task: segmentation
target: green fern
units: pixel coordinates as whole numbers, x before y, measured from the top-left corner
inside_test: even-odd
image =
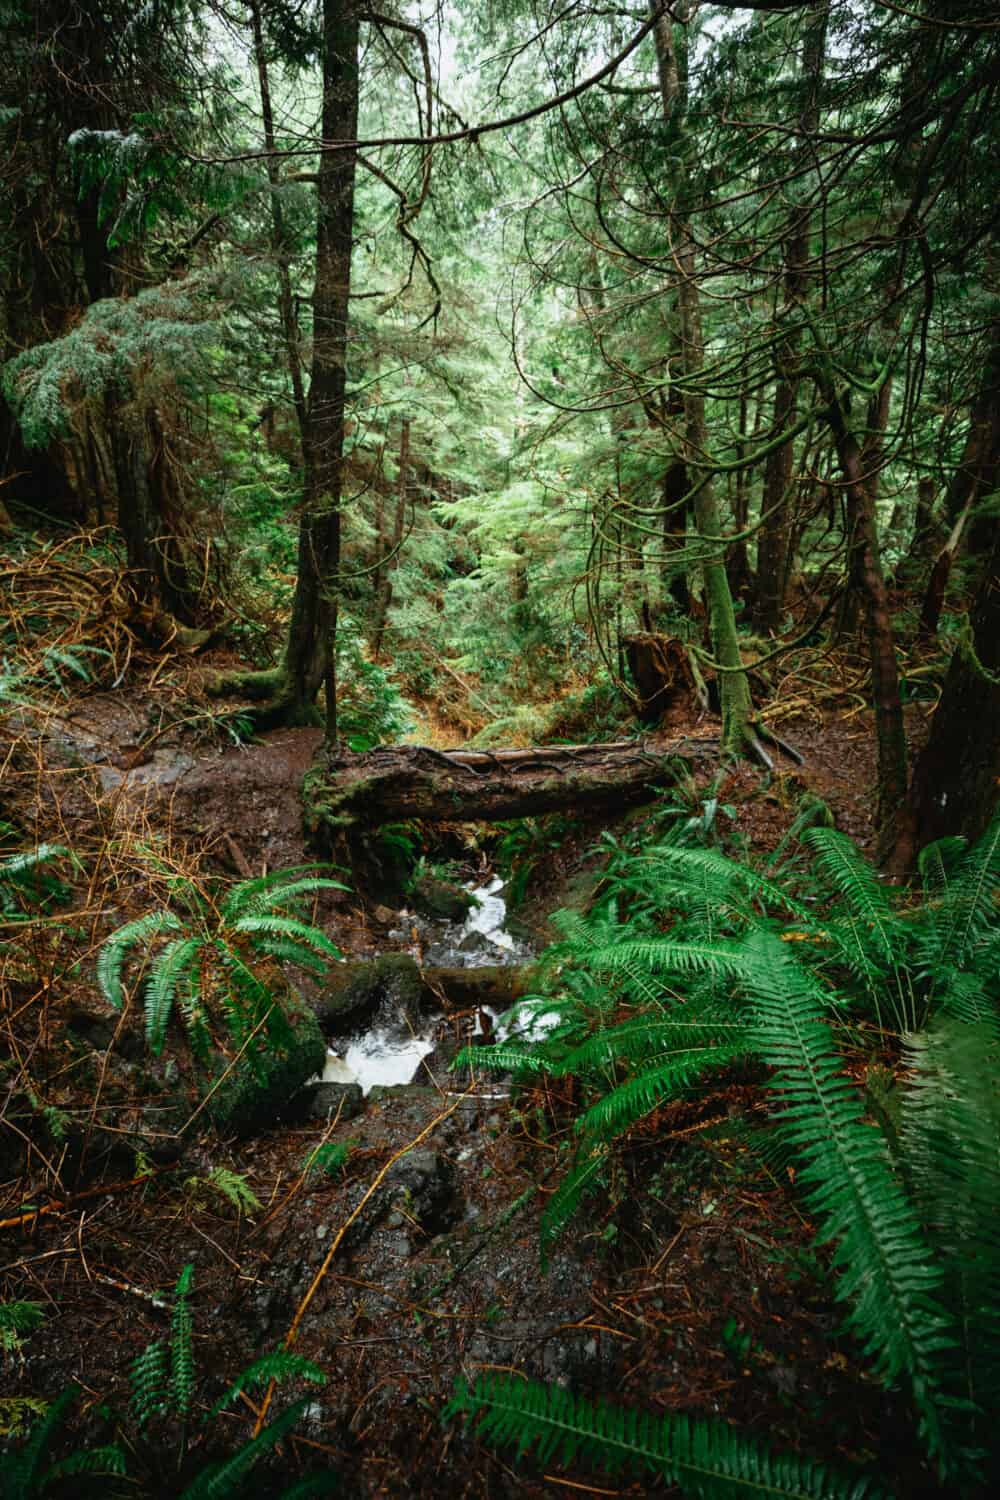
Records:
[[[222,1167],[217,1167],[212,1170],[204,1180],[207,1185],[227,1201],[240,1213],[250,1213],[261,1208],[262,1204],[248,1184],[245,1176]]]
[[[879,1500],[886,1493],[866,1478],[842,1474],[797,1455],[774,1455],[757,1440],[717,1421],[696,1421],[682,1415],[654,1415],[602,1401],[590,1402],[556,1386],[491,1373],[478,1378],[472,1387],[460,1380],[442,1416],[446,1422],[462,1416],[473,1421],[479,1439],[524,1454],[531,1449],[542,1466],[554,1460],[566,1466],[579,1461],[614,1475],[631,1472],[651,1475],[703,1500],[731,1500],[742,1495],[757,1500]]]
[[[273,1381],[276,1385],[289,1379],[302,1380],[321,1386],[326,1384],[327,1377],[315,1364],[291,1351],[276,1350],[254,1361],[244,1369],[209,1411],[203,1420],[206,1424],[234,1402],[244,1391],[261,1389]]]
[[[180,1495],[179,1500],[230,1500],[240,1494],[241,1488],[248,1475],[260,1458],[293,1430],[308,1404],[306,1400],[300,1400],[289,1407],[267,1426],[259,1434],[226,1460],[206,1468]]]
[[[164,932],[178,932],[182,925],[176,914],[166,910],[157,910],[122,926],[107,940],[98,957],[96,974],[103,996],[118,1010],[125,1004],[121,976],[125,960],[132,948],[148,943]]]
[[[140,1429],[168,1410],[167,1349],[161,1340],[147,1345],[143,1351],[133,1362],[130,1369],[130,1404],[133,1415]]]
[[[171,1322],[170,1353],[170,1388],[175,1410],[182,1418],[187,1415],[194,1396],[195,1374],[192,1315],[189,1300],[193,1284],[193,1265],[189,1263],[183,1269],[176,1285],[174,1295],[175,1299]]]
[[[934,1297],[943,1279],[941,1270],[933,1265],[916,1216],[892,1173],[881,1132],[864,1121],[861,1102],[832,1043],[825,1000],[812,979],[775,939],[760,935],[750,939],[748,984],[755,1000],[757,1047],[775,1072],[772,1086],[785,1136],[798,1149],[805,1163],[800,1173],[810,1208],[822,1225],[822,1239],[835,1242],[836,1294],[851,1304],[849,1319],[880,1376],[889,1384],[903,1374],[909,1379],[923,1434],[931,1452],[941,1459],[945,1452],[937,1402],[941,1396],[939,1356],[954,1343],[947,1318]]]

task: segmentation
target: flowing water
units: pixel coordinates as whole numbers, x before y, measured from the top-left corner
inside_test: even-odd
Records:
[[[473,968],[522,962],[531,956],[531,950],[506,930],[506,903],[503,898],[504,881],[496,875],[482,885],[466,887],[476,902],[462,923],[422,923],[403,911],[401,928],[389,935],[403,941],[412,925],[418,925],[423,943],[423,962],[430,966]],[[338,1051],[329,1050],[322,1081],[360,1084],[365,1095],[373,1087],[406,1084],[419,1079],[421,1064],[435,1049],[441,1032],[442,1015],[423,1017],[418,1028],[411,1025],[406,1015],[381,1019],[368,1030],[342,1042]],[[473,1034],[482,1034],[479,1021]]]

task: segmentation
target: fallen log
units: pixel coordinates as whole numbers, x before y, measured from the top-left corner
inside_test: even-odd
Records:
[[[535,972],[534,965],[483,966],[478,968],[421,966],[409,954],[389,953],[368,961],[358,961],[335,965],[328,975],[323,996],[316,1006],[316,1016],[326,1036],[345,1036],[372,1022],[379,1013],[395,1016],[406,1014],[414,1021],[427,1012],[456,1013],[480,1006],[503,1012],[531,991]]]
[[[687,739],[653,751],[634,741],[588,746],[553,746],[527,750],[440,751],[420,746],[381,748],[358,755],[343,750],[306,774],[303,792],[307,831],[328,848],[342,836],[358,830],[412,819],[455,822],[499,821],[557,811],[622,810],[648,799],[718,751],[716,738]]]

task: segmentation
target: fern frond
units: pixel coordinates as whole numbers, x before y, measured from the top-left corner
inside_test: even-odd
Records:
[[[164,909],[149,913],[120,927],[104,944],[99,954],[96,969],[97,981],[104,997],[119,1010],[125,1002],[121,982],[121,972],[130,948],[149,942],[163,932],[178,932],[183,924],[175,913]]]
[[[1000,884],[1000,815],[994,820],[981,838],[959,862],[944,897],[937,906],[935,918],[937,952],[932,955],[932,962],[939,967],[962,967],[974,947],[998,922],[997,889]]]
[[[321,1369],[309,1360],[290,1351],[280,1349],[264,1355],[244,1368],[203,1419],[206,1424],[229,1406],[246,1390],[260,1389],[272,1381],[278,1385],[284,1380],[300,1379],[319,1386],[326,1385],[327,1377]]]
[[[194,1267],[189,1262],[183,1269],[176,1285],[174,1294],[175,1299],[171,1322],[170,1359],[170,1387],[176,1411],[182,1417],[186,1416],[194,1396],[195,1378],[192,1317],[189,1301],[193,1283]]]
[[[718,1013],[714,1018],[684,1005],[665,1015],[662,1011],[601,1029],[555,1063],[553,1072],[582,1075],[604,1069],[620,1061],[635,1063],[660,1059],[670,1050],[705,1048],[720,1041],[720,1034],[746,1028],[746,1023],[735,1020],[731,1011],[726,1017]]]
[[[496,1072],[527,1073],[553,1072],[555,1064],[543,1053],[503,1044],[487,1046],[467,1046],[460,1051],[450,1065],[450,1070],[465,1068]]]
[[[531,1449],[542,1466],[555,1460],[567,1465],[579,1460],[615,1475],[628,1471],[652,1474],[703,1500],[733,1500],[741,1495],[753,1500],[882,1500],[886,1493],[864,1477],[843,1474],[797,1455],[774,1455],[759,1441],[720,1422],[694,1421],[680,1414],[655,1415],[600,1401],[591,1403],[557,1386],[522,1380],[510,1375],[481,1375],[472,1387],[460,1380],[442,1416],[446,1422],[460,1415],[472,1419],[479,1439],[524,1453]]]
[[[680,847],[666,844],[657,847],[649,856],[655,865],[671,868],[681,875],[698,873],[705,883],[702,889],[707,898],[720,904],[728,903],[746,919],[752,917],[750,903],[757,902],[764,908],[785,911],[803,923],[813,920],[809,908],[796,900],[781,886],[747,865],[731,859],[714,850]]]
[[[45,1475],[46,1488],[59,1480],[79,1475],[103,1475],[123,1477],[127,1474],[126,1456],[121,1447],[112,1443],[92,1449],[78,1451],[52,1466]]]
[[[952,1369],[952,1389],[977,1415],[972,1423],[986,1447],[995,1437],[1000,1408],[997,1372],[1000,1367],[1000,1131],[1000,1049],[996,1029],[947,1019],[907,1041],[906,1058],[912,1080],[903,1095],[901,1134],[907,1168],[919,1212],[936,1248],[944,1273],[943,1295],[962,1334]]]
[[[152,1418],[163,1414],[167,1408],[167,1352],[163,1341],[157,1341],[147,1345],[145,1349],[133,1362],[130,1369],[130,1402],[137,1424],[141,1429]]]
[[[886,888],[880,881],[877,873],[847,835],[831,828],[813,828],[803,835],[802,841],[814,855],[817,867],[832,888],[843,900],[851,917],[869,933],[871,945],[887,966],[894,962],[896,947],[892,910]]]
[[[638,1120],[669,1099],[678,1096],[710,1070],[721,1067],[746,1054],[750,1044],[748,1038],[738,1043],[719,1043],[705,1047],[682,1050],[657,1063],[608,1093],[582,1115],[577,1122],[577,1129],[588,1135],[612,1136],[621,1134]]]
[[[202,940],[197,937],[180,937],[168,943],[154,961],[145,988],[145,1031],[147,1044],[157,1057],[162,1051],[168,1025],[179,984],[195,963],[202,946]]]
[[[929,898],[940,896],[947,888],[956,862],[967,846],[967,840],[960,836],[946,836],[927,845],[920,851],[917,861],[925,895]]]
[[[43,843],[33,849],[8,857],[0,862],[0,883],[21,880],[44,864],[69,855],[69,849],[59,844]]]
[[[549,1248],[562,1233],[579,1208],[584,1198],[597,1188],[602,1170],[606,1164],[609,1148],[606,1143],[592,1141],[582,1148],[577,1161],[563,1179],[547,1203],[540,1220],[540,1245],[543,1268],[547,1262]]]
[[[864,1121],[861,1100],[845,1074],[825,1017],[825,998],[813,978],[793,960],[784,945],[762,935],[749,940],[758,1050],[776,1073],[773,1084],[784,1132],[806,1161],[800,1175],[810,1209],[822,1225],[822,1240],[835,1242],[836,1295],[852,1304],[848,1322],[856,1330],[880,1377],[889,1384],[904,1373],[910,1380],[923,1431],[933,1452],[943,1453],[938,1409],[940,1356],[954,1343],[945,1313],[933,1299],[941,1280],[914,1214],[891,1171],[884,1142],[878,1129]]]
[[[223,1462],[205,1469],[180,1495],[179,1500],[234,1500],[245,1477],[260,1458],[292,1431],[308,1404],[306,1400],[300,1400],[292,1405],[235,1454]]]
[[[308,873],[325,868],[320,862],[292,867],[240,882],[229,890],[220,907],[220,912],[225,922],[232,923],[245,916],[263,913],[278,905],[296,901],[323,889],[346,891],[351,888],[336,880]]]
[[[249,1213],[263,1206],[249,1185],[245,1176],[222,1167],[217,1167],[211,1171],[204,1181],[241,1213]]]
[[[254,943],[255,949],[279,960],[297,965],[320,977],[327,973],[328,962],[305,946],[283,938],[257,938]]]
[[[688,943],[651,938],[624,941],[609,947],[595,949],[589,957],[595,969],[613,972],[634,965],[655,973],[708,973],[719,979],[738,978],[743,969],[742,949],[735,943]]]
[[[28,1300],[18,1300],[9,1302],[0,1302],[0,1332],[9,1330],[18,1334],[31,1333],[44,1319],[45,1313],[41,1303]]]
[[[251,936],[251,940],[256,944],[258,934],[266,938],[282,938],[291,939],[333,959],[339,959],[343,957],[340,949],[320,930],[295,918],[267,913],[242,917],[233,924],[233,930]]]
[[[39,1422],[32,1426],[29,1436],[21,1451],[8,1461],[5,1478],[12,1493],[15,1497],[28,1496],[37,1493],[44,1459],[55,1435],[79,1393],[79,1387],[72,1383],[52,1402]]]

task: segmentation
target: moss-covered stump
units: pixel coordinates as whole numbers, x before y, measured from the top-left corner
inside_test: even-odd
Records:
[[[254,1064],[243,1057],[209,1100],[207,1110],[216,1126],[223,1133],[246,1138],[273,1126],[281,1117],[290,1102],[309,1080],[322,1073],[326,1059],[326,1043],[317,1017],[301,997],[294,995],[285,1000],[284,1008],[291,1027],[291,1038],[285,1047],[270,1043],[256,1055]]]
[[[440,751],[420,746],[384,747],[357,755],[343,749],[306,774],[303,790],[305,828],[321,848],[331,849],[346,836],[356,843],[368,829],[412,819],[431,821],[497,821],[560,810],[579,811],[604,806],[618,811],[649,799],[678,779],[678,774],[718,755],[715,736],[701,740],[687,739],[655,752],[634,741],[588,746],[555,746],[529,750]]]

